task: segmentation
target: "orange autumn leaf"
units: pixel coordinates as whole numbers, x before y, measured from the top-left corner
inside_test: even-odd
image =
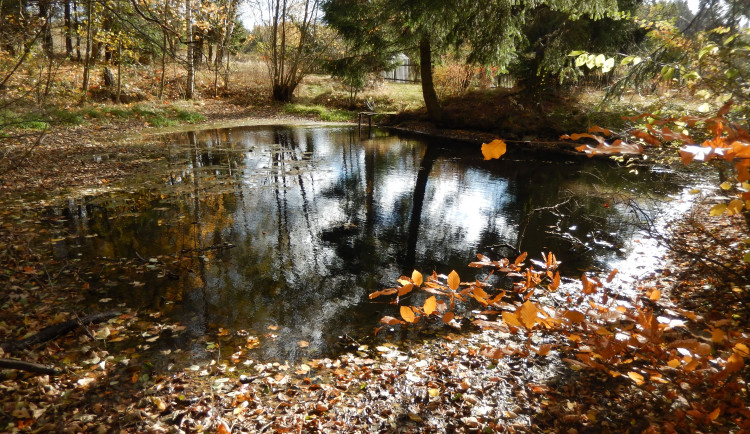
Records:
[[[447,324],[451,322],[454,318],[455,316],[453,312],[449,311],[442,316],[442,319],[443,323]]]
[[[510,312],[504,311],[502,313],[502,318],[505,323],[511,326],[518,327],[522,327],[522,325],[517,316]]]
[[[537,321],[537,308],[534,304],[527,300],[518,310],[518,315],[521,321],[526,328],[529,329],[533,328]]]
[[[449,274],[447,282],[451,290],[457,290],[460,284],[460,279],[456,271],[454,270]]]
[[[425,300],[424,306],[423,308],[426,315],[430,315],[435,311],[437,306],[437,302],[435,296],[432,296]]]
[[[642,385],[644,382],[644,377],[640,374],[633,371],[631,371],[627,373],[628,377],[632,380],[638,385]]]
[[[709,421],[713,421],[717,419],[721,412],[721,409],[718,407],[710,413],[707,417]]]
[[[500,139],[496,139],[489,143],[482,144],[481,150],[485,160],[495,159],[499,158],[506,153],[506,143]]]
[[[661,297],[661,291],[657,289],[655,289],[649,293],[649,299],[652,301],[656,301],[660,299]]]
[[[414,270],[412,274],[412,281],[415,286],[420,286],[423,282],[423,277],[421,273],[416,270]]]
[[[411,307],[407,306],[401,306],[400,309],[400,313],[402,317],[405,321],[409,323],[413,323],[416,321],[416,317],[414,312]]]
[[[398,289],[398,295],[399,297],[409,293],[410,292],[414,289],[414,284],[408,283],[410,284],[407,284]]]

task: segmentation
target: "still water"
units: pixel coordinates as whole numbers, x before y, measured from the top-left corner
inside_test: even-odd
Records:
[[[377,130],[362,138],[355,128],[266,126],[202,131],[161,137],[167,155],[158,173],[142,174],[137,183],[115,193],[70,200],[67,205],[48,211],[63,218],[69,240],[56,244],[56,254],[99,264],[88,276],[92,304],[122,303],[145,312],[157,312],[187,326],[185,331],[168,344],[197,353],[206,350],[205,334],[219,329],[242,330],[259,337],[263,344],[255,350],[259,359],[294,359],[332,354],[345,334],[355,338],[371,333],[381,315],[396,312],[391,304],[370,302],[368,293],[393,286],[397,278],[415,268],[424,273],[457,271],[464,281],[482,276],[466,266],[479,252],[494,258],[515,256],[514,247],[535,257],[552,249],[563,263],[563,272],[570,276],[604,268],[627,253],[632,237],[639,236],[633,226],[633,202],[654,214],[681,187],[676,175],[663,171],[638,171],[606,161],[557,158],[511,152],[499,160],[483,161],[479,146]]]

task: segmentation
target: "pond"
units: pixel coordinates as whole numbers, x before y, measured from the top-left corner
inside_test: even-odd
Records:
[[[483,271],[466,267],[478,252],[496,259],[526,251],[534,258],[551,249],[563,263],[563,274],[577,277],[584,271],[604,269],[627,254],[632,238],[640,236],[633,225],[633,204],[656,216],[667,199],[682,189],[680,178],[671,172],[621,167],[611,162],[509,152],[501,160],[483,161],[479,146],[376,129],[363,138],[354,127],[255,126],[161,136],[166,154],[158,172],[141,174],[136,183],[118,191],[69,200],[67,204],[47,209],[48,216],[66,236],[57,240],[53,250],[59,258],[73,258],[96,266],[87,273],[89,301],[100,309],[121,304],[180,322],[186,330],[152,345],[162,348],[178,348],[197,357],[206,356],[206,333],[243,330],[263,343],[254,350],[257,359],[288,360],[334,354],[344,339],[371,335],[380,316],[396,312],[393,304],[367,298],[371,292],[393,286],[397,278],[415,268],[425,273],[457,271],[464,281],[483,276]]]

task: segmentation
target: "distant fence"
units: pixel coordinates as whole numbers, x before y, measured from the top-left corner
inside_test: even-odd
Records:
[[[415,63],[411,63],[409,60],[397,66],[395,69],[388,71],[383,71],[382,74],[383,79],[387,81],[405,83],[415,83],[420,82],[419,71],[419,65]]]

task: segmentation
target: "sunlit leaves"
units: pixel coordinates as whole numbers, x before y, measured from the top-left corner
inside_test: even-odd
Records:
[[[518,327],[523,327],[522,323],[519,320],[517,316],[513,313],[505,311],[503,311],[501,315],[504,322],[509,325],[511,326]]]
[[[400,308],[400,312],[401,316],[404,320],[405,321],[409,323],[413,323],[415,322],[417,318],[414,311],[411,307],[407,306],[401,306]]]
[[[424,306],[423,308],[426,315],[431,315],[436,310],[437,306],[437,301],[435,297],[436,296],[431,296],[425,301]]]
[[[633,371],[631,371],[627,373],[628,377],[632,380],[638,385],[640,386],[644,383],[644,379],[643,375]]]
[[[413,284],[417,286],[421,286],[423,282],[423,278],[422,274],[418,271],[414,270],[412,274],[412,280]]]
[[[537,321],[537,309],[535,305],[529,301],[526,301],[519,310],[518,314],[521,321],[526,328],[529,329],[533,328]]]
[[[450,289],[454,291],[458,289],[460,284],[460,279],[456,271],[454,270],[449,274],[447,282]]]
[[[481,151],[483,155],[485,160],[495,159],[499,158],[506,153],[506,143],[500,139],[496,139],[489,143],[482,144]]]

